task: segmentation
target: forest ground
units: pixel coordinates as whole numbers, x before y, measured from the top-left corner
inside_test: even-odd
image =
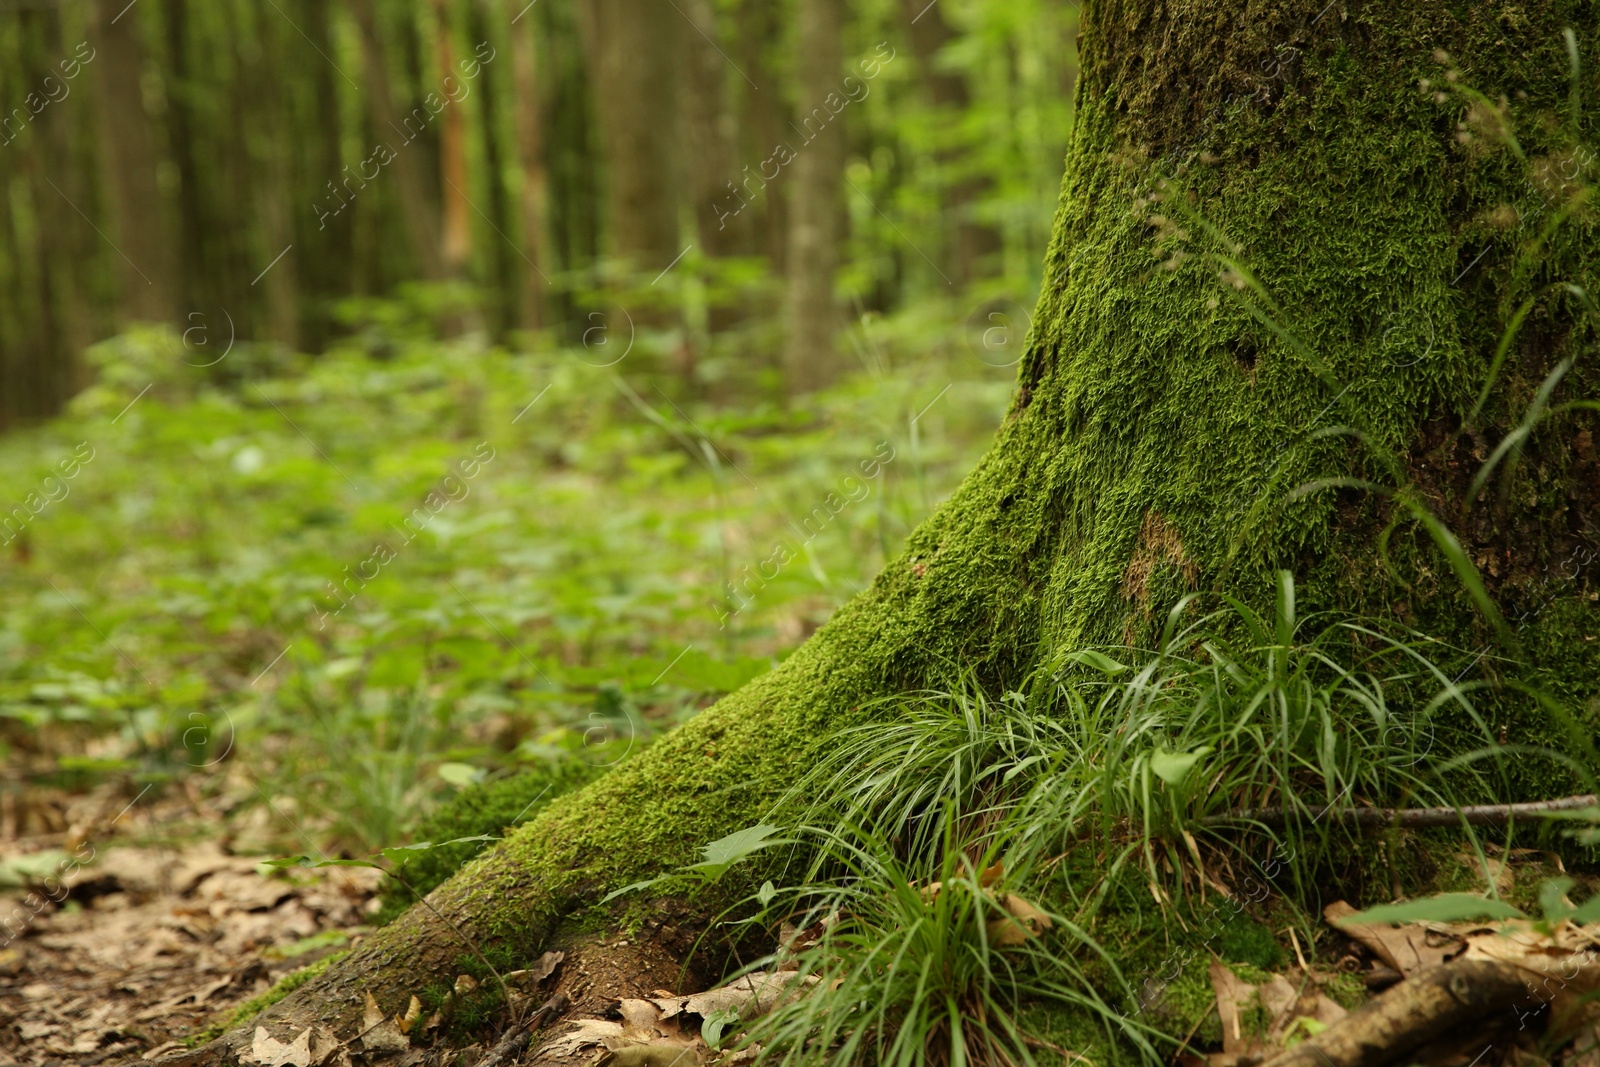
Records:
[[[95,350],[101,380],[52,423],[0,440],[0,499],[43,505],[0,552],[0,732],[7,777],[0,814],[0,914],[26,917],[0,955],[0,1050],[24,1063],[126,1063],[219,1019],[284,973],[358,939],[374,907],[375,870],[258,870],[260,860],[291,853],[359,857],[406,841],[427,813],[470,784],[568,760],[611,761],[778,661],[859,587],[975,460],[998,421],[1013,373],[993,351],[933,348],[905,322],[864,320],[852,332],[859,370],[833,389],[785,407],[733,360],[702,367],[698,391],[636,371],[651,358],[648,336],[622,367],[583,348],[513,356],[464,340],[441,344],[402,306],[388,305],[344,348],[307,365],[276,349],[242,347],[211,367],[169,334],[136,334]],[[802,550],[769,581],[748,582],[783,537]],[[69,888],[60,902],[35,896],[53,873]],[[861,478],[860,461],[888,455],[875,479]],[[742,597],[721,595],[726,580],[744,581]]]

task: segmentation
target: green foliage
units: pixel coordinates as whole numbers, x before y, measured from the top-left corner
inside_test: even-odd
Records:
[[[748,1029],[743,1044],[760,1044],[771,1062],[796,1065],[1035,1064],[1037,1037],[1029,1028],[1039,1019],[1025,1007],[1075,1013],[1091,1027],[1071,1035],[1079,1043],[1098,1040],[1152,1063],[1160,1061],[1145,1026],[1117,1011],[1114,1004],[1132,993],[1112,958],[1070,919],[1025,906],[1013,891],[1031,880],[1038,856],[1004,822],[985,840],[963,839],[953,808],[946,810],[939,849],[903,861],[895,842],[847,821],[798,831],[814,859],[801,887],[779,890],[759,915],[789,915],[810,943],[780,949],[780,958],[808,983]],[[1086,958],[1100,964],[1093,978],[1085,966]]]
[[[582,762],[598,772],[640,751],[654,735],[764,671],[861,584],[923,512],[923,493],[942,494],[998,417],[1004,377],[979,363],[925,362],[849,381],[790,410],[771,400],[693,399],[638,383],[647,419],[611,375],[565,350],[512,355],[470,341],[439,343],[420,330],[396,330],[383,360],[351,348],[288,367],[264,365],[235,381],[183,364],[170,334],[143,328],[97,349],[103,376],[53,425],[0,439],[0,492],[19,501],[88,441],[70,490],[0,550],[0,749],[42,783],[82,787],[111,775],[206,775],[238,815],[265,813],[239,844],[269,852],[306,848],[302,830],[330,853],[362,854],[406,840],[428,813],[475,779],[493,781],[525,770],[571,783]],[[756,573],[778,537],[794,538],[796,557],[731,608],[728,585]],[[867,491],[813,533],[792,530],[850,475]],[[906,448],[906,422],[954,378],[963,384],[922,417],[918,448]],[[859,466],[883,441],[900,442],[896,459],[865,480]],[[238,789],[220,776],[245,766],[251,778]],[[432,838],[500,831],[489,824]]]

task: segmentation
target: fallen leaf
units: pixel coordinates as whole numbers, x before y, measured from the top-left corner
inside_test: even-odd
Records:
[[[540,960],[528,971],[533,982],[540,983],[550,977],[565,958],[565,953],[560,951],[547,951],[541,955]]]
[[[1000,947],[1017,946],[1051,928],[1052,924],[1048,916],[1032,904],[1016,894],[999,895],[998,901],[1009,914],[1009,918],[991,920],[987,925],[987,931],[990,942]]]
[[[370,1051],[384,1051],[388,1052],[403,1051],[410,1048],[409,1038],[402,1032],[399,1022],[395,1019],[384,1015],[369,990],[365,995],[365,1002],[363,1018],[363,1028],[359,1036],[363,1049]]]
[[[274,1039],[265,1027],[257,1026],[249,1055],[253,1062],[263,1067],[310,1067],[311,1061],[310,1041],[312,1032],[310,1028],[305,1029],[293,1042],[286,1043]]]
[[[615,1021],[591,1018],[575,1020],[575,1028],[549,1041],[538,1050],[538,1057],[572,1057],[586,1049],[605,1046],[622,1038],[623,1024]]]
[[[1348,922],[1348,917],[1357,913],[1346,901],[1339,900],[1324,908],[1324,917],[1330,924],[1369,949],[1377,957],[1407,978],[1424,968],[1440,964],[1462,953],[1463,945],[1460,939],[1436,933],[1431,938],[1428,928],[1421,923],[1387,924],[1380,923],[1366,924]],[[1433,944],[1434,937],[1443,940],[1443,944]]]
[[[410,998],[407,1010],[400,1022],[400,1029],[409,1034],[416,1025],[421,1016],[422,1006],[418,998],[413,994]]]
[[[596,1061],[596,1067],[690,1067],[701,1062],[697,1052],[692,1048],[666,1044],[649,1044],[628,1046],[610,1051]]]

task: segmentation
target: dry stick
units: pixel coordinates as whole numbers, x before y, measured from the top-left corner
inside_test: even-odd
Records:
[[[563,993],[556,993],[537,1010],[525,1025],[513,1025],[500,1040],[494,1049],[478,1062],[477,1067],[499,1067],[501,1063],[514,1062],[531,1040],[532,1036],[565,1010],[568,1004],[568,997]]]
[[[1408,1062],[1406,1057],[1428,1043],[1466,1028],[1481,1025],[1531,999],[1528,973],[1510,964],[1477,960],[1460,960],[1427,969],[1385,992],[1321,1032],[1270,1059],[1263,1067],[1380,1067],[1395,1062]]]
[[[1250,821],[1273,827],[1284,827],[1292,818],[1307,817],[1316,820],[1325,816],[1334,821],[1366,827],[1396,826],[1410,828],[1458,826],[1464,822],[1471,825],[1501,825],[1519,817],[1582,809],[1600,805],[1600,797],[1588,794],[1541,801],[1508,804],[1408,809],[1311,807],[1303,809],[1277,807],[1229,812],[1200,819],[1200,826],[1215,826]]]

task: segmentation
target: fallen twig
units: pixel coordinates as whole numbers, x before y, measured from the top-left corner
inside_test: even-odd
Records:
[[[1252,822],[1272,827],[1283,827],[1292,819],[1306,818],[1314,822],[1325,817],[1331,821],[1368,827],[1396,826],[1410,828],[1443,827],[1462,825],[1502,825],[1516,818],[1554,812],[1570,811],[1600,805],[1600,798],[1593,793],[1541,801],[1507,804],[1407,809],[1310,807],[1302,809],[1280,807],[1240,810],[1207,817],[1200,820],[1200,825],[1213,826]]]
[[[1395,1062],[1405,1062],[1411,1052],[1462,1027],[1478,1027],[1532,999],[1528,973],[1512,965],[1479,960],[1460,960],[1430,968],[1395,986],[1321,1032],[1301,1042],[1268,1061],[1263,1067],[1380,1067]]]
[[[556,993],[535,1011],[526,1024],[512,1026],[489,1053],[477,1063],[477,1067],[499,1067],[504,1063],[514,1062],[530,1041],[534,1033],[546,1026],[567,1007],[568,999],[564,993]]]

